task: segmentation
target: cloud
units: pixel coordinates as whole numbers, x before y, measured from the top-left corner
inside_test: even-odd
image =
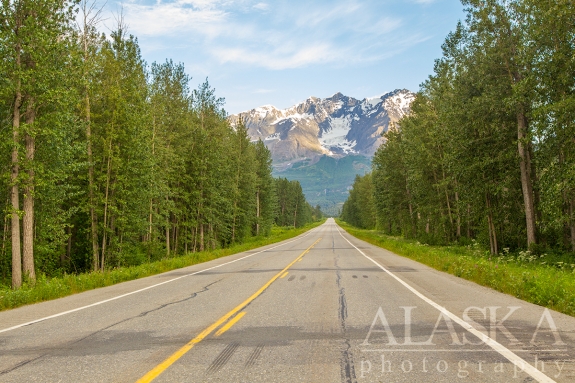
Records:
[[[346,3],[348,2],[327,6],[321,6],[314,8],[311,6],[304,12],[297,12],[297,25],[301,27],[313,27],[323,23],[333,22],[339,20],[352,20],[348,17],[362,8],[358,3]]]
[[[346,56],[342,54],[336,49],[326,44],[321,44],[317,45],[310,45],[286,50],[283,46],[272,51],[259,50],[251,50],[243,48],[230,48],[224,47],[212,50],[212,54],[222,63],[240,63],[264,67],[268,69],[276,70],[291,69],[306,66],[313,64],[331,62],[342,59]]]
[[[413,33],[400,32],[403,22],[400,18],[390,16],[382,17],[371,11],[367,4],[355,1],[313,2],[290,0],[273,2],[273,8],[267,3],[256,0],[159,0],[154,4],[142,4],[135,0],[127,0],[123,5],[130,31],[137,36],[158,38],[168,40],[177,38],[179,44],[185,43],[193,45],[193,49],[209,54],[214,61],[221,64],[236,63],[276,70],[292,69],[313,65],[334,63],[343,64],[377,61],[400,49],[399,41],[410,37]]]
[[[262,10],[260,11],[265,11],[269,10],[269,4],[261,2],[256,4],[252,7],[255,9]]]
[[[184,32],[195,31],[207,36],[218,36],[218,30],[217,26],[225,21],[227,17],[227,13],[221,10],[208,8],[208,1],[200,1],[194,0],[194,4],[188,4],[184,2],[162,3],[151,5],[141,5],[133,3],[126,3],[122,5],[126,14],[126,19],[131,31],[138,36],[155,36],[181,34]]]

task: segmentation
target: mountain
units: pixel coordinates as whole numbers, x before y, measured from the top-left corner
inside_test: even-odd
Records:
[[[325,214],[337,215],[357,174],[362,175],[371,170],[371,158],[377,149],[384,141],[382,135],[402,117],[408,113],[415,94],[405,89],[399,89],[377,97],[360,100],[337,93],[326,99],[311,97],[303,102],[289,108],[281,110],[268,105],[230,116],[230,121],[233,127],[241,117],[253,142],[260,138],[271,151],[274,169],[274,176],[300,181],[307,200],[313,205],[320,205]]]
[[[231,124],[235,125],[241,117],[248,129],[248,133],[253,140],[261,139],[270,150],[275,165],[285,164],[286,167],[299,160],[308,159],[325,155],[336,158],[340,158],[349,155],[360,155],[371,157],[383,141],[382,134],[394,123],[409,112],[409,106],[415,95],[408,90],[400,89],[377,97],[360,100],[337,93],[326,99],[311,97],[303,102],[289,108],[281,110],[268,105],[230,116]]]
[[[319,205],[324,213],[331,216],[337,216],[344,202],[347,198],[354,179],[357,174],[362,175],[371,170],[371,158],[360,155],[349,155],[344,157],[338,158],[322,155],[316,162],[307,160],[297,162],[291,167],[280,171],[276,166],[273,173],[275,177],[283,177],[292,180],[298,180],[300,183],[308,201],[314,206]]]

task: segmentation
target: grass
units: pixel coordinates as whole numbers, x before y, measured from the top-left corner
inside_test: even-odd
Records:
[[[504,251],[504,255],[492,256],[475,242],[468,246],[430,246],[399,237],[388,236],[374,230],[358,229],[338,220],[338,224],[350,234],[365,241],[434,268],[516,297],[520,299],[570,315],[575,317],[575,260],[572,255],[567,254],[535,255],[525,251],[514,254]]]
[[[201,263],[285,240],[294,237],[322,224],[324,220],[296,229],[292,228],[274,227],[269,237],[255,237],[243,243],[224,249],[191,253],[180,257],[168,258],[155,262],[143,264],[137,266],[117,268],[100,272],[94,272],[79,274],[68,274],[61,277],[48,278],[41,274],[34,285],[24,284],[19,290],[13,290],[5,287],[0,289],[0,311],[14,308],[25,305],[54,299],[93,289],[149,276]]]

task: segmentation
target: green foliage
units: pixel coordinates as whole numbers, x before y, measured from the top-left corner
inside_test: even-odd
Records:
[[[349,233],[358,238],[434,268],[514,296],[523,300],[539,305],[570,315],[575,315],[575,265],[571,256],[559,255],[535,255],[527,251],[512,253],[504,251],[504,255],[498,256],[492,256],[490,252],[474,241],[468,246],[430,246],[414,240],[409,240],[399,237],[388,236],[378,231],[357,229],[344,223],[338,222]]]
[[[321,212],[309,206],[298,184],[290,185],[290,201],[283,201],[291,217],[278,217],[279,196],[272,173],[270,153],[261,142],[251,142],[242,123],[231,127],[224,109],[224,100],[218,97],[207,80],[196,89],[191,91],[184,65],[171,62],[147,64],[142,58],[137,39],[127,33],[122,21],[108,37],[97,33],[98,14],[91,14],[87,3],[24,0],[14,2],[3,0],[0,12],[0,88],[0,199],[5,202],[0,243],[0,286],[8,285],[12,274],[13,260],[27,257],[10,257],[12,246],[27,238],[34,244],[33,265],[44,278],[37,283],[42,284],[54,276],[97,271],[103,274],[116,275],[110,270],[156,262],[186,254],[226,248],[272,234],[275,221],[299,228],[321,217]],[[11,239],[12,223],[33,215],[33,224]],[[86,24],[75,30],[71,27],[75,20],[75,7],[79,7]],[[15,205],[14,196],[34,201],[28,212]],[[21,171],[13,182],[10,171],[17,168]],[[19,187],[16,193],[10,194],[13,184]]]
[[[256,189],[256,214],[252,229],[252,235],[268,235],[275,220],[278,205],[278,201],[275,181],[272,175],[272,161],[270,152],[260,139],[255,143]]]
[[[291,226],[295,228],[303,226],[311,222],[317,221],[324,216],[317,205],[315,209],[307,202],[303,193],[301,185],[298,181],[290,181],[285,178],[278,178],[275,183],[275,187],[278,198],[278,209],[275,221],[275,224],[279,226]]]
[[[574,58],[575,16],[568,1],[545,3],[527,0],[499,1],[464,0],[468,17],[447,37],[443,46],[443,57],[436,61],[433,75],[424,83],[411,107],[411,113],[399,121],[398,129],[386,132],[386,143],[380,147],[373,159],[372,183],[376,225],[388,234],[399,235],[432,244],[466,243],[475,239],[496,255],[504,248],[517,249],[575,251],[575,95]],[[367,188],[358,180],[346,204],[342,219],[359,227],[367,227],[373,208],[361,194]]]
[[[358,227],[367,229],[371,229],[375,228],[376,222],[375,212],[374,189],[371,173],[369,173],[362,176],[356,176],[354,184],[349,196],[343,207],[342,212],[340,217],[346,222]]]

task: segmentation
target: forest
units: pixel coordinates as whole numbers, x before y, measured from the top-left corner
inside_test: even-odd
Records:
[[[409,114],[385,134],[386,143],[380,147],[373,159],[372,172],[356,179],[341,216],[344,221],[362,228],[376,228],[388,234],[399,235],[430,244],[443,244],[480,242],[493,254],[517,250],[528,250],[538,255],[546,251],[575,252],[575,20],[574,3],[570,0],[463,0],[466,16],[447,37],[442,47],[443,56],[435,62],[434,73],[422,84]]]
[[[94,3],[86,1],[72,3],[62,0],[2,0],[0,11],[0,194],[5,219],[0,220],[0,286],[20,287],[23,282],[33,283],[40,272],[47,277],[140,264],[181,254],[225,247],[251,237],[268,235],[273,225],[300,227],[321,217],[321,212],[306,201],[298,182],[272,178],[270,153],[261,141],[251,142],[242,123],[232,127],[228,121],[223,99],[217,97],[207,80],[196,89],[190,89],[190,80],[183,65],[168,61],[149,65],[142,58],[136,37],[129,35],[120,15],[115,29],[108,36],[100,32],[101,13]]]

